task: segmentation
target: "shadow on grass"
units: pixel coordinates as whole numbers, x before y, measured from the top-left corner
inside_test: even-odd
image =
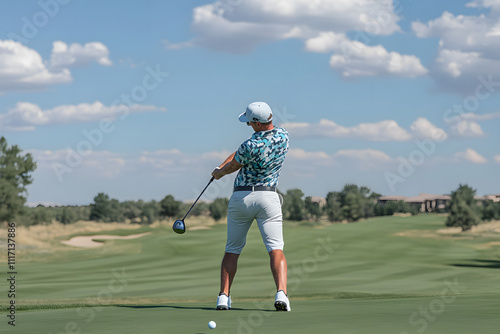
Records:
[[[166,305],[114,305],[117,307],[129,308],[138,309],[148,309],[163,308],[184,309],[188,310],[189,309],[203,310],[212,311],[218,311],[213,307],[204,307],[188,306]],[[275,312],[277,311],[269,309],[247,308],[231,308],[231,311],[254,311],[271,312]],[[218,312],[225,312],[220,310],[219,310]]]
[[[473,260],[473,263],[465,264],[452,264],[452,266],[461,267],[481,268],[498,269],[500,269],[500,261],[492,260]]]

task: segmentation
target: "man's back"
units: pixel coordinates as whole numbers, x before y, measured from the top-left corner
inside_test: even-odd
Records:
[[[245,186],[277,186],[279,176],[288,148],[288,134],[286,130],[281,128],[276,127],[269,131],[263,131],[254,133],[251,138],[243,143],[239,148],[235,156],[235,160],[244,166],[240,170],[235,180],[234,187]]]

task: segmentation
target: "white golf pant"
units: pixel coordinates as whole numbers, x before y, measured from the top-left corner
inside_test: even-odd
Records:
[[[268,252],[278,249],[283,250],[284,243],[283,239],[282,222],[282,214],[280,198],[278,193],[270,191],[236,191],[231,196],[228,207],[227,228],[227,241],[225,251],[228,253],[240,254],[246,242],[246,237],[253,220],[257,220],[258,226],[264,243]]]

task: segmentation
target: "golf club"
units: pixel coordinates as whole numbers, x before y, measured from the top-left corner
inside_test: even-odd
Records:
[[[179,234],[181,234],[185,233],[185,225],[184,221],[185,219],[189,214],[194,206],[214,179],[214,177],[212,177],[209,182],[192,205],[188,211],[182,219],[180,220],[175,221],[173,225],[173,231]]]

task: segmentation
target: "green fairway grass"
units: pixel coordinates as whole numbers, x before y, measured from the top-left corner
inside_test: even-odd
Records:
[[[174,234],[169,226],[127,231],[132,234],[148,231],[153,233],[140,239],[122,240],[106,240],[103,247],[91,249],[57,248],[57,252],[33,250],[29,255],[17,258],[16,328],[8,327],[5,307],[1,311],[4,319],[0,328],[15,333],[319,333],[500,333],[500,257],[499,234],[494,232],[480,235],[438,234],[436,230],[444,228],[445,217],[431,214],[412,217],[383,217],[350,224],[285,223],[285,249],[289,270],[289,293],[292,309],[291,313],[273,311],[275,287],[269,267],[269,260],[256,225],[251,228],[232,289],[233,309],[229,311],[214,311],[219,287],[219,268],[225,245],[225,225],[215,225],[211,229],[189,230],[183,235]],[[206,324],[211,320],[217,321],[217,328],[211,331]],[[4,293],[0,298],[2,305],[7,305],[8,297]],[[128,234],[122,231],[95,234]]]

